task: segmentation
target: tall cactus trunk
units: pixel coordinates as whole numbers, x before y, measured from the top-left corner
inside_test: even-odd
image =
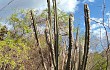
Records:
[[[79,62],[78,58],[78,54],[77,50],[79,45],[79,25],[77,28],[76,39],[75,43],[76,53],[76,59],[75,57],[76,62],[75,66],[75,70],[78,70],[78,62]]]
[[[62,68],[61,66],[62,69],[60,70],[65,70],[65,65],[67,57],[66,46],[66,42],[65,40],[62,52],[62,59],[63,57],[62,62]]]
[[[72,17],[73,19],[73,15],[71,13],[69,16],[69,44],[68,53],[68,57],[66,66],[66,70],[70,70],[71,57],[71,51],[73,43],[72,40],[73,37],[71,36],[73,35],[72,32],[73,34],[72,30],[73,32],[72,28],[73,30],[72,25],[73,24],[72,21],[73,23]]]
[[[36,41],[37,46],[39,49],[39,53],[41,58],[42,66],[43,66],[45,70],[47,70],[46,63],[45,64],[44,59],[41,47],[40,48],[40,44],[38,38],[37,30],[36,29],[34,16],[32,11],[31,9],[30,14],[32,23],[34,34]]]
[[[81,70],[85,70],[86,68],[87,61],[88,57],[89,48],[90,44],[90,16],[89,9],[87,4],[84,5],[85,21],[85,28],[86,26],[85,33],[85,39],[84,52],[82,64]]]
[[[81,60],[82,56],[82,47],[81,46],[83,45],[80,45],[79,48],[79,56],[78,60],[79,58],[78,65],[78,70],[80,70],[81,66],[81,62],[82,58]]]
[[[54,8],[54,28],[55,26],[54,30],[55,28],[54,37],[55,41],[54,39],[55,43],[54,45],[55,53],[55,57],[56,65],[56,69],[54,70],[58,70],[58,37],[59,39],[58,35],[59,37],[58,32],[58,28],[57,15],[57,9],[56,0],[53,0]]]
[[[71,70],[77,70],[78,68],[78,60],[79,62],[78,58],[78,54],[77,50],[79,42],[79,27],[77,27],[77,30],[75,43],[74,51],[72,61],[73,64],[71,66]]]
[[[51,0],[47,0],[48,10],[48,16],[49,24],[49,28],[50,40],[50,47],[52,52],[51,53],[52,59],[52,63],[54,67],[55,70],[55,64],[54,60],[55,62],[54,55],[53,49],[54,50],[52,43],[52,27],[51,14],[50,1]]]
[[[52,0],[53,4],[54,13],[53,11],[54,15],[53,19],[54,17],[54,47],[55,59],[56,61],[56,19],[55,15],[56,17],[55,8],[55,0]]]
[[[52,59],[53,55],[53,52],[51,47],[50,38],[49,31],[49,27],[48,20],[46,20],[46,28],[44,32],[45,34],[46,40],[47,46],[48,44],[48,49],[50,53],[49,55],[49,59],[50,63],[49,61],[50,67],[47,67],[51,69],[47,69],[50,70],[54,70],[52,69],[56,66],[55,65],[51,63],[55,63],[54,62],[54,59]],[[53,66],[54,66],[54,67],[53,68]],[[52,62],[52,61],[53,61],[53,62]]]

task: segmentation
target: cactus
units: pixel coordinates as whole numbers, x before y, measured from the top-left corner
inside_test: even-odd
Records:
[[[85,28],[86,26],[85,33],[85,41],[84,50],[83,59],[82,63],[81,70],[85,70],[86,68],[87,61],[88,57],[89,48],[90,44],[90,16],[88,6],[86,3],[84,6],[85,20]]]
[[[79,45],[79,27],[77,27],[77,30],[75,43],[73,50],[73,54],[71,62],[71,70],[77,70],[78,68],[78,54],[77,50]]]
[[[48,16],[49,24],[49,28],[50,40],[50,45],[52,49],[51,48],[52,54],[51,52],[52,57],[52,61],[54,66],[54,70],[56,68],[55,64],[54,60],[55,62],[55,56],[54,58],[55,53],[54,55],[53,50],[56,48],[53,48],[52,41],[52,26],[51,15],[50,2],[50,0],[47,0],[48,8]]]
[[[67,56],[66,47],[66,42],[65,40],[62,52],[62,58],[63,56],[62,63],[62,70],[65,70],[65,64],[67,60]]]
[[[56,70],[58,70],[58,39],[59,37],[58,32],[58,28],[57,15],[57,9],[56,4],[56,0],[54,0],[54,4],[55,2],[54,7],[55,5],[54,11],[55,15],[54,16],[55,20],[53,21],[55,21],[54,26],[55,24],[55,30],[56,28],[55,33],[55,45],[56,51],[55,49],[56,52],[55,53],[56,65]]]
[[[72,38],[73,40],[72,33],[73,33],[72,30],[73,32],[72,28],[73,30],[72,25],[73,24],[72,21],[73,23],[72,17],[73,19],[73,15],[71,13],[69,16],[69,44],[68,53],[68,57],[66,66],[66,70],[70,70],[70,66],[71,58],[71,51],[73,44]]]
[[[47,43],[50,54],[50,58],[51,56],[50,60],[51,61],[50,64],[51,62],[50,67],[51,69],[53,65],[55,70],[55,68],[54,59],[52,57],[54,56],[53,53],[51,45],[49,32],[48,23],[48,19],[47,22],[46,21],[47,25],[47,26],[45,30],[46,43]],[[53,62],[53,63],[52,64],[52,62]]]
[[[76,63],[75,66],[75,70],[79,69],[78,68],[78,62],[77,57],[78,59],[78,54],[77,50],[79,45],[79,27],[77,27],[76,39],[75,44],[75,52],[76,50],[75,55],[76,53],[75,59]]]
[[[41,47],[40,46],[39,39],[38,41],[38,36],[35,24],[35,21],[32,10],[30,10],[30,14],[32,23],[34,34],[36,41],[37,47],[39,48],[39,52],[42,62],[41,62],[45,70],[47,70],[46,63],[45,64],[44,59]]]
[[[78,70],[80,70],[81,64],[81,62],[82,58],[81,60],[82,56],[82,45],[80,43],[79,48],[79,57],[78,66]]]

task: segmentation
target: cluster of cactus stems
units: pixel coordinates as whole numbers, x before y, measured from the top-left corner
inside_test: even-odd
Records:
[[[82,50],[80,46],[79,45],[79,27],[77,28],[76,39],[74,42],[73,39],[74,41],[73,36],[73,16],[71,13],[69,16],[69,45],[67,53],[66,52],[66,41],[64,44],[64,48],[62,52],[64,53],[62,53],[63,57],[62,59],[62,63],[61,67],[58,67],[59,65],[58,59],[59,55],[58,53],[59,49],[58,47],[59,45],[58,46],[59,38],[59,33],[58,35],[59,30],[57,16],[57,9],[56,0],[53,0],[53,4],[54,16],[54,24],[53,28],[54,39],[52,36],[52,18],[51,13],[50,0],[47,0],[48,10],[48,17],[46,21],[46,27],[45,32],[46,42],[48,46],[49,53],[50,67],[46,67],[46,62],[45,64],[44,59],[42,51],[38,38],[38,36],[36,28],[34,16],[32,10],[30,12],[32,22],[33,30],[35,34],[36,43],[39,49],[39,53],[42,55],[40,55],[42,60],[42,64],[45,70],[59,70],[59,68],[61,68],[63,70],[85,70],[86,68],[87,61],[89,49],[90,41],[89,43],[90,37],[90,22],[88,5],[86,4],[84,5],[85,21],[85,27],[86,27],[85,31],[86,29],[85,34],[85,41],[83,57],[82,59]],[[78,53],[78,49],[79,47],[79,51]]]
[[[51,51],[50,49],[51,53],[52,58],[51,56],[52,60],[52,66],[55,66],[53,67],[54,69],[55,70],[56,69],[55,56],[54,49],[55,49],[52,43],[52,20],[51,22],[52,18],[51,20],[52,16],[51,18],[51,13],[50,0],[47,0],[48,10],[48,18],[49,24],[48,23],[49,27],[50,40],[50,45]]]

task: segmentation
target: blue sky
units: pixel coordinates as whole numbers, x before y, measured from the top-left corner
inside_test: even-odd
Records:
[[[87,3],[89,6],[90,11],[90,15],[91,19],[95,20],[99,22],[102,22],[103,19],[102,18],[103,0],[57,0],[58,5],[58,9],[59,8],[63,11],[64,11],[68,13],[68,12],[72,12],[74,13],[75,21],[74,20],[75,24],[74,26],[76,27],[79,23],[80,25],[80,29],[82,33],[84,30],[84,14],[83,10],[84,6],[84,3]],[[2,10],[0,12],[0,18],[4,18],[4,19],[14,12],[17,9],[35,9],[35,10],[37,9],[42,10],[46,8],[47,7],[47,3],[45,2],[48,0],[14,0],[12,3]],[[99,28],[101,27],[101,37],[103,38],[105,34],[105,31],[103,27],[102,27],[103,26],[99,24],[92,21],[91,22],[91,29],[92,35],[96,36],[98,39],[100,36],[100,30]],[[108,22],[108,17],[110,21],[110,12],[109,14],[110,10],[110,0],[105,0],[106,5],[105,12],[105,25],[106,25],[110,24]],[[8,2],[12,1],[10,0],[0,0],[0,9],[5,6]],[[108,28],[108,32],[110,31]]]

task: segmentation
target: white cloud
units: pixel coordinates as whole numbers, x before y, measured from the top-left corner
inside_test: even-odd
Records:
[[[96,0],[87,0],[90,2],[94,2]]]
[[[0,16],[5,18],[6,17],[13,13],[16,9],[37,9],[35,8],[40,9],[38,8],[42,9],[40,8],[44,9],[47,8],[47,0],[27,0],[29,1],[25,0],[16,0],[14,1],[2,11],[0,12]],[[78,4],[79,4],[79,1],[75,0],[57,0],[58,6],[60,9],[65,11],[66,12],[75,12],[75,10],[78,10],[76,9]],[[7,1],[3,0],[0,0],[1,1],[0,4],[0,8],[1,8],[7,4],[10,0],[5,0]],[[52,4],[52,0],[50,0],[51,2],[51,6]]]
[[[96,29],[94,28],[100,27],[96,24],[92,24],[91,27],[91,29]]]
[[[105,35],[105,29],[103,28],[98,28],[100,29],[93,30],[93,35],[100,38],[100,35],[102,39]]]
[[[91,31],[94,36],[99,37],[100,37],[100,27],[101,29],[101,37],[103,37],[104,33],[104,29],[102,28],[102,24],[100,24],[102,21],[104,19],[100,18],[93,18],[95,17],[91,18],[93,20],[95,20],[93,21],[91,21]],[[94,21],[100,22],[100,23],[97,23],[95,22]]]
[[[95,0],[84,0],[83,3],[88,2],[95,2]]]
[[[99,24],[101,23],[103,19],[101,18],[91,18],[92,20],[91,20],[92,25],[91,23],[91,30],[95,29],[99,27],[102,27],[102,24]],[[100,22],[98,23],[97,23],[94,22],[95,21]],[[92,19],[93,20],[94,20],[93,22]]]
[[[94,18],[94,17],[90,19],[97,21],[98,22],[102,22],[103,18]]]
[[[67,12],[75,12],[77,10],[77,6],[79,3],[79,1],[75,0],[64,0],[64,3],[63,0],[59,1],[62,3],[59,4],[59,8],[64,11]]]
[[[107,12],[106,15],[109,16],[110,16],[110,12]]]
[[[108,23],[109,28],[110,26],[110,12],[109,10],[106,14],[106,16],[108,16],[106,23]]]
[[[110,26],[110,18],[108,18],[106,22],[107,23],[108,23],[109,28]]]
[[[101,24],[100,23],[102,23],[103,20],[103,18],[91,18],[91,19],[96,21],[99,22],[99,23],[96,23],[97,22],[91,21],[91,31],[94,36],[99,37],[101,36],[103,38],[105,36],[105,29],[103,28],[103,25]],[[108,22],[107,21],[104,22],[106,28],[108,26]],[[101,31],[100,30],[101,30]],[[101,33],[100,32],[101,32]]]

